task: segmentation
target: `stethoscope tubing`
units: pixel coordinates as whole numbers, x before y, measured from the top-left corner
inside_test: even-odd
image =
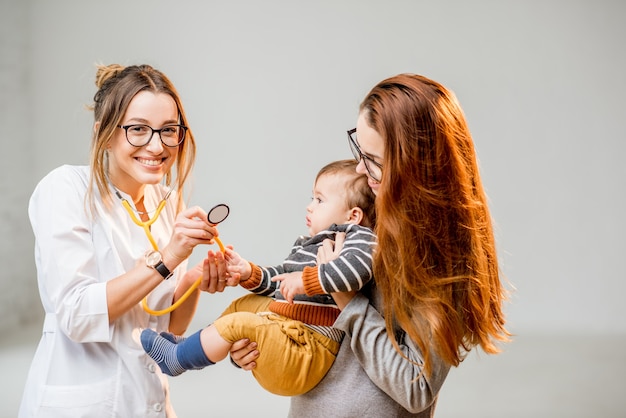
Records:
[[[157,220],[171,192],[170,190],[159,204],[153,217],[147,221],[141,221],[135,214],[129,202],[125,199],[116,191],[117,196],[121,199],[122,204],[130,216],[132,221],[143,229],[154,250],[159,251],[158,246],[152,235],[149,227]],[[154,310],[149,307],[147,302],[148,296],[144,297],[141,303],[144,311],[154,316],[161,316],[171,312],[178,308],[181,304],[185,302],[192,293],[198,288],[202,281],[202,276],[200,276],[178,300],[168,308],[161,310]],[[218,237],[214,237],[214,241],[219,247],[221,252],[224,253],[226,248]]]

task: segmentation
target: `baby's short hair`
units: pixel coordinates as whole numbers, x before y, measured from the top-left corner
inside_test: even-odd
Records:
[[[343,176],[347,179],[345,183],[347,188],[346,193],[347,202],[346,203],[348,208],[357,207],[362,208],[364,216],[362,225],[373,229],[376,221],[375,204],[375,195],[368,184],[367,176],[356,172],[357,161],[353,159],[346,159],[331,162],[320,169],[316,177],[316,182],[322,175],[335,174]]]

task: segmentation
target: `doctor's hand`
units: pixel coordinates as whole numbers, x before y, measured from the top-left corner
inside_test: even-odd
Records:
[[[235,286],[239,283],[228,274],[226,262],[224,255],[221,251],[208,250],[207,257],[203,262],[203,267],[202,280],[199,289],[212,294],[218,292],[223,292],[226,286]]]
[[[201,207],[195,206],[186,209],[177,215],[174,224],[174,229],[170,241],[167,246],[163,249],[162,254],[165,264],[171,271],[179,264],[190,256],[194,248],[200,244],[214,244],[214,238],[219,235],[216,227],[207,221],[207,214]]]

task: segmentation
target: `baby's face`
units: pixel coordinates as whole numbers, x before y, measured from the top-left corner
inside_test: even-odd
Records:
[[[345,179],[337,174],[323,174],[317,181],[314,186],[312,199],[311,203],[307,206],[306,224],[309,230],[309,235],[312,236],[327,228],[333,224],[342,224],[349,223],[350,219],[351,211],[346,204],[346,188]]]

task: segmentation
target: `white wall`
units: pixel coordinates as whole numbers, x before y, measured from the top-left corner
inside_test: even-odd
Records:
[[[623,260],[626,223],[623,214],[626,168],[620,161],[626,149],[625,127],[626,61],[624,53],[626,7],[623,1],[329,1],[163,1],[147,0],[96,2],[60,0],[2,1],[2,53],[0,57],[1,119],[9,127],[0,133],[3,146],[0,213],[2,235],[0,284],[9,291],[0,293],[0,313],[6,318],[5,329],[40,313],[32,256],[33,239],[26,218],[26,201],[36,182],[49,170],[63,163],[86,163],[92,114],[84,109],[95,93],[95,63],[149,63],[166,72],[179,89],[199,144],[192,203],[208,208],[219,201],[231,205],[231,216],[220,228],[222,237],[251,259],[267,265],[281,261],[296,235],[305,232],[304,215],[316,169],[330,160],[350,157],[345,131],[355,125],[359,101],[377,81],[400,72],[417,72],[438,80],[458,93],[473,132],[495,223],[503,272],[516,289],[507,308],[511,332],[522,333],[626,333],[626,323],[617,308],[626,290]],[[198,323],[206,324],[236,293],[217,296],[203,295]],[[202,251],[195,251],[193,260],[200,260]]]
[[[30,99],[30,66],[29,39],[30,35],[28,7],[16,1],[0,0],[0,127],[0,150],[0,264],[0,331],[10,330],[26,322],[34,320],[41,321],[43,311],[38,298],[37,287],[34,271],[32,232],[26,214],[26,203],[32,191],[34,177],[33,172],[37,165],[37,158],[33,155],[32,115],[29,111]]]

